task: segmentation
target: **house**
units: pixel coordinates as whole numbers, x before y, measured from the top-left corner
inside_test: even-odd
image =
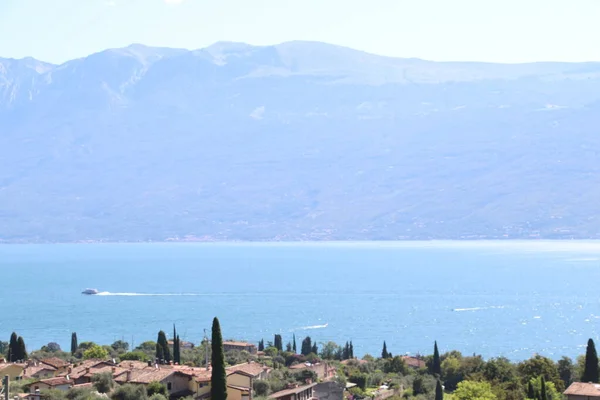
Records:
[[[24,379],[45,379],[49,378],[56,377],[57,372],[56,368],[49,365],[33,361],[28,363],[23,372],[22,377]]]
[[[313,392],[314,388],[317,384],[315,383],[301,386],[295,386],[272,394],[268,397],[269,399],[280,400],[310,400],[314,399]]]
[[[42,390],[55,389],[63,391],[69,390],[74,384],[74,382],[66,377],[55,377],[53,378],[45,379],[35,382],[30,385],[30,393],[35,394]]]
[[[312,364],[312,363],[307,362],[302,364],[298,364],[290,366],[290,370],[297,371],[307,370],[312,371],[316,374],[319,379],[324,380],[328,380],[334,378],[336,374],[336,369],[332,366],[325,362]]]
[[[87,360],[80,363],[67,367],[67,369],[57,376],[68,377],[73,380],[75,385],[78,385],[91,382],[91,378],[98,373],[112,371],[113,364],[111,362],[98,360]]]
[[[271,369],[263,364],[252,361],[251,362],[239,364],[226,368],[227,373],[238,371],[243,372],[252,376],[252,379],[255,380],[266,379],[270,373]]]
[[[180,349],[192,349],[196,346],[191,342],[181,341],[180,344]],[[174,345],[174,341],[169,339],[168,344],[172,349]]]
[[[224,341],[223,344],[223,349],[225,352],[234,350],[235,351],[245,351],[251,354],[257,355],[257,347],[253,344],[245,342],[229,341]]]
[[[67,369],[71,364],[68,362],[56,357],[52,357],[52,358],[41,359],[38,364],[41,364],[52,367],[56,370],[55,374],[57,375],[66,371]]]
[[[426,367],[426,365],[425,361],[419,358],[412,356],[401,356],[402,359],[408,367],[410,367],[414,369],[421,369]]]
[[[566,396],[567,400],[600,400],[600,384],[591,383],[573,382],[567,389],[563,394]]]
[[[184,397],[194,393],[190,388],[190,383],[193,379],[192,375],[173,368],[156,366],[152,367],[147,367],[143,369],[128,369],[115,375],[113,380],[120,384],[127,384],[147,385],[153,382],[160,382],[166,386],[170,397]]]
[[[24,370],[25,370],[26,364],[12,363],[8,363],[4,361],[0,363],[0,377],[9,376],[9,380],[16,380],[21,378]]]

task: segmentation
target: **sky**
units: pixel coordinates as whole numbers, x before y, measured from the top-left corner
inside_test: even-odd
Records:
[[[235,41],[258,45],[270,45],[293,40],[314,40],[345,46],[377,54],[398,57],[412,57],[440,61],[481,61],[510,63],[540,61],[600,61],[600,0],[278,0],[0,0],[0,57],[20,58],[31,56],[44,61],[59,63],[110,48],[123,47],[133,43],[193,49],[206,47],[218,41]]]

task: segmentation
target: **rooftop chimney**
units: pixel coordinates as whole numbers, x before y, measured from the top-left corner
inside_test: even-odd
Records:
[[[148,361],[147,364],[148,367],[152,367],[152,361]]]
[[[85,369],[87,374],[88,373],[90,372],[90,367],[86,367]]]

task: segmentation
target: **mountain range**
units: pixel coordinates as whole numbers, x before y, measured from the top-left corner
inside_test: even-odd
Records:
[[[138,45],[108,50],[58,65],[32,59],[0,59],[0,242],[148,241],[183,240],[390,240],[413,239],[600,238],[600,221],[597,216],[600,192],[600,63],[560,63],[498,64],[467,62],[438,62],[384,57],[319,42],[290,42],[268,47],[225,42],[195,51]]]

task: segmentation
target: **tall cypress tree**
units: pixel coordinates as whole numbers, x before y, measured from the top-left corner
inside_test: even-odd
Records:
[[[19,336],[17,341],[18,353],[18,360],[26,360],[28,357],[24,340],[21,336]]]
[[[173,326],[173,359],[174,363],[181,364],[180,351],[180,341],[178,333],[177,335],[175,324]]]
[[[275,334],[274,337],[274,346],[279,352],[283,351],[283,349],[282,336],[279,334]]]
[[[297,351],[297,348],[295,334],[293,334],[293,341],[292,343],[293,347],[293,351],[296,355]]]
[[[308,336],[302,341],[301,350],[301,354],[306,356],[307,355],[311,353],[312,349],[312,341],[310,337]]]
[[[433,358],[431,366],[431,373],[435,375],[440,376],[441,374],[441,364],[439,352],[437,344],[437,340],[434,343],[434,351]]]
[[[584,371],[582,375],[582,382],[586,383],[590,382],[595,383],[599,383],[599,375],[598,358],[597,353],[595,347],[594,341],[590,338],[587,345],[585,360],[585,364]]]
[[[211,400],[227,400],[227,388],[224,355],[221,330],[219,321],[216,316],[213,321],[212,330],[212,363],[211,386]]]
[[[8,351],[7,358],[9,362],[14,362],[18,361],[18,343],[17,345],[18,338],[17,334],[13,331],[10,338]]]
[[[383,344],[382,355],[381,354],[382,359],[386,359],[389,358],[389,354],[387,350],[386,342],[384,340]]]
[[[315,353],[313,354],[318,355],[318,347],[316,342],[315,341],[311,349],[311,353]]]
[[[353,344],[351,340],[350,342],[350,346],[349,344],[350,350],[349,354],[350,358],[350,359],[354,359],[353,346]]]
[[[544,376],[542,376],[541,379],[540,399],[541,400],[548,400],[548,398],[546,390],[546,382]]]
[[[532,383],[531,380],[528,383],[527,399],[535,400],[536,398],[534,388]]]
[[[78,341],[76,332],[73,332],[71,338],[71,354],[75,354],[77,352],[78,346]]]
[[[443,388],[440,380],[438,379],[437,381],[435,395],[435,400],[443,400],[443,397],[444,393],[443,392]]]
[[[161,329],[158,334],[156,350],[156,356],[159,360],[163,360],[167,363],[171,361],[171,356],[166,335]]]
[[[258,351],[264,351],[264,339],[261,339],[258,344]]]

